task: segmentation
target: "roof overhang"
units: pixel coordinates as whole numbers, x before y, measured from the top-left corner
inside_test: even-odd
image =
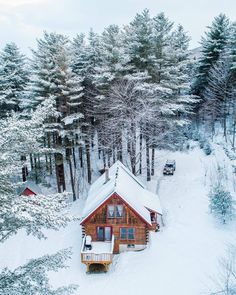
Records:
[[[121,193],[119,193],[114,190],[104,199],[102,203],[101,203],[86,216],[84,217],[80,223],[80,225],[84,225],[85,222],[100,208],[115,194],[123,201],[126,205],[127,206],[137,215],[138,215],[141,220],[149,226],[152,226],[152,223],[148,221],[130,204],[129,203],[126,199],[119,194]],[[149,209],[145,207],[148,211]],[[156,213],[160,214],[157,212],[156,212]],[[153,209],[152,211],[154,211]]]

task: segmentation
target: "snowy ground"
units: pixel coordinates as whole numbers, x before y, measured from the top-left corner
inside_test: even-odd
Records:
[[[0,266],[16,267],[30,258],[39,256],[48,253],[53,253],[62,248],[71,247],[74,253],[68,269],[63,270],[58,273],[50,273],[52,283],[57,286],[70,283],[75,283],[79,285],[78,294],[101,294],[106,295],[131,294],[142,295],[150,292],[162,295],[192,295],[209,294],[213,289],[213,278],[218,274],[218,259],[225,255],[229,244],[235,244],[235,233],[236,227],[235,223],[225,226],[219,225],[208,212],[208,195],[210,181],[214,176],[213,172],[217,162],[223,163],[229,171],[228,182],[232,182],[230,163],[227,158],[220,151],[216,151],[215,155],[205,156],[201,150],[195,148],[187,153],[179,152],[172,153],[168,152],[157,153],[157,167],[156,179],[149,184],[151,190],[158,191],[164,211],[164,218],[165,224],[160,233],[152,233],[150,246],[145,251],[124,253],[116,256],[108,274],[86,275],[85,266],[80,263],[81,231],[78,223],[71,224],[68,228],[55,232],[48,232],[48,240],[40,241],[31,237],[25,237],[24,233],[20,233],[0,246]],[[166,159],[176,159],[177,170],[174,176],[162,176],[161,171]],[[80,214],[83,203],[77,202],[71,210],[75,213]]]

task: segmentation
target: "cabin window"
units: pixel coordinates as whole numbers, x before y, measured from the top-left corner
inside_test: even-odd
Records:
[[[116,217],[119,218],[123,217],[123,205],[117,205],[116,208]]]
[[[97,237],[99,241],[105,240],[104,239],[104,228],[102,227],[97,227]]]
[[[97,227],[97,240],[100,241],[110,241],[112,237],[112,228],[108,226],[109,227]]]
[[[135,238],[135,229],[133,228],[120,228],[120,238],[126,240],[134,240]]]
[[[122,218],[123,216],[123,205],[108,205],[108,210],[107,208],[108,214],[108,218]]]
[[[108,218],[115,218],[115,206],[113,205],[108,205]]]
[[[127,239],[127,229],[125,228],[121,228],[120,231],[120,238],[123,239]]]
[[[135,232],[134,228],[129,228],[128,231],[128,239],[130,240],[134,239],[134,232]]]

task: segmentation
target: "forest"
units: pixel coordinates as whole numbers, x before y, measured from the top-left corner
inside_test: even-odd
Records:
[[[132,21],[122,27],[111,25],[98,34],[92,28],[88,34],[80,33],[72,39],[55,32],[44,32],[43,36],[37,40],[37,47],[33,49],[30,56],[24,55],[16,43],[5,44],[0,53],[0,204],[0,242],[4,243],[7,239],[22,229],[39,238],[44,238],[44,228],[57,230],[75,219],[67,213],[61,214],[62,210],[66,210],[69,200],[74,201],[83,197],[91,184],[103,170],[119,160],[123,163],[136,175],[143,175],[148,183],[156,176],[156,168],[155,155],[162,149],[177,151],[187,150],[189,140],[198,141],[206,154],[211,154],[211,140],[221,132],[225,141],[235,152],[236,130],[236,23],[223,14],[216,16],[200,41],[199,54],[194,55],[189,48],[190,37],[183,26],[173,23],[163,12],[152,17],[147,9],[136,15]],[[70,250],[63,250],[53,256],[48,255],[39,259],[35,259],[13,271],[6,268],[0,274],[0,294],[71,294],[77,289],[74,285],[56,290],[52,290],[47,277],[47,271],[64,267],[65,262],[71,255]],[[33,198],[18,197],[19,187],[28,179],[49,189],[50,194],[40,201]]]

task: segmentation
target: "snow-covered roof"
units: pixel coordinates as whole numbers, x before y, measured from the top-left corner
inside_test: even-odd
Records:
[[[32,181],[30,180],[25,182],[24,182],[21,188],[21,192],[22,194],[27,187],[29,189],[36,194],[42,194],[42,192],[39,186]]]
[[[108,171],[109,176],[109,180],[106,182],[106,172],[102,175],[91,185],[86,202],[83,213],[83,218],[82,222],[98,208],[102,204],[114,193],[116,193],[136,211],[145,221],[151,225],[150,213],[148,209],[150,209],[162,215],[162,211],[158,195],[155,194],[146,189],[145,185],[135,176],[131,172],[128,168],[127,168],[119,161],[118,161],[110,167]]]

